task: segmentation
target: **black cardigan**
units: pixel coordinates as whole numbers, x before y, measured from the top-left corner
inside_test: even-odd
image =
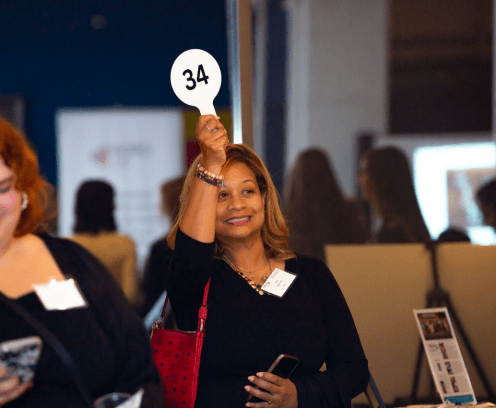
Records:
[[[133,393],[143,386],[145,390],[142,407],[153,408],[162,407],[161,381],[152,361],[149,340],[139,317],[128,302],[112,276],[98,260],[77,244],[72,241],[51,237],[43,233],[40,237],[45,243],[64,275],[75,279],[89,304],[87,308],[62,311],[46,311],[34,293],[23,296],[15,301],[33,315],[53,333],[70,353],[93,398],[115,391]],[[71,380],[64,365],[48,344],[44,344],[34,379],[34,387],[4,407],[68,407],[75,408],[84,407],[84,402]],[[1,303],[0,308],[0,342],[35,335],[34,329]]]

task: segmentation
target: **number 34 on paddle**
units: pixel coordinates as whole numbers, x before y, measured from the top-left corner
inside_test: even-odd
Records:
[[[201,115],[209,114],[216,115],[213,102],[220,89],[222,79],[220,69],[216,60],[208,52],[198,49],[191,49],[184,52],[177,57],[171,69],[171,84],[174,91],[178,98],[187,105],[198,107]]]

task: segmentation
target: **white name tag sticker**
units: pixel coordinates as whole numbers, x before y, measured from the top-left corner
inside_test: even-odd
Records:
[[[177,57],[172,67],[170,77],[172,87],[175,93],[181,101],[188,105],[197,107],[202,115],[208,114],[217,115],[213,105],[213,101],[220,89],[222,79],[220,67],[214,57],[206,51],[198,49],[191,49],[184,52]]]
[[[298,275],[291,273],[276,268],[265,282],[261,288],[263,291],[278,297],[282,298]]]
[[[86,307],[87,303],[85,300],[74,279],[67,279],[63,281],[57,281],[53,278],[48,284],[33,285],[34,290],[46,310],[66,310],[76,308]]]

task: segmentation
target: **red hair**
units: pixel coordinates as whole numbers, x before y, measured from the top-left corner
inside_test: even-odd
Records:
[[[23,134],[6,120],[0,118],[0,155],[7,166],[12,170],[15,175],[15,186],[16,190],[27,193],[29,203],[27,207],[22,213],[19,223],[14,233],[15,238],[38,230],[42,221],[46,220],[45,214],[45,210],[47,206],[47,191],[49,184],[40,177],[39,170],[38,160],[35,153],[28,145]]]

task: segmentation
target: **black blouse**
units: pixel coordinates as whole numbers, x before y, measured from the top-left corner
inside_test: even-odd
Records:
[[[179,230],[176,239],[176,248],[169,264],[166,275],[166,286],[178,325],[183,330],[196,330],[198,309],[201,305],[205,283],[211,279],[208,301],[208,315],[205,327],[205,336],[201,361],[196,408],[244,407],[248,395],[243,386],[250,384],[247,377],[268,369],[277,356],[284,353],[298,357],[301,361],[290,378],[298,390],[298,408],[339,407],[349,407],[352,398],[365,390],[369,376],[367,362],[351,315],[345,300],[333,276],[324,263],[318,260],[299,256],[286,261],[285,270],[299,275],[284,296],[280,298],[265,294],[261,296],[239,275],[222,260],[213,258],[214,245],[201,243],[190,238]],[[318,371],[325,361],[328,371]]]

